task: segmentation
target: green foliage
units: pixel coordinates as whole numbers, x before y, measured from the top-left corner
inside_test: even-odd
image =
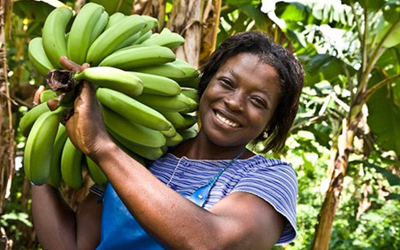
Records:
[[[294,51],[303,64],[306,72],[306,84],[300,102],[299,113],[290,136],[284,153],[278,157],[291,163],[297,174],[299,186],[298,204],[297,208],[298,236],[294,243],[274,249],[309,249],[312,243],[319,214],[329,182],[328,170],[331,166],[338,138],[342,128],[342,119],[348,116],[359,82],[362,66],[362,40],[363,28],[369,28],[365,40],[368,59],[394,24],[394,30],[384,42],[368,83],[367,90],[386,78],[400,73],[400,28],[399,24],[400,0],[368,0],[343,0],[344,5],[335,5],[328,3],[309,3],[282,1],[276,4],[275,14],[286,24],[282,27],[276,23],[265,13],[261,12],[261,1],[249,0],[225,0],[221,12],[221,23],[218,35],[218,44],[228,37],[241,31],[259,29],[270,34],[273,38]],[[399,79],[389,83],[379,90],[369,99],[367,123],[370,127],[372,136],[360,129],[355,138],[360,145],[355,145],[351,157],[347,175],[343,184],[344,188],[338,206],[331,239],[330,249],[400,249],[398,237],[400,233],[400,189],[399,185],[400,126],[400,89]],[[41,28],[47,15],[54,7],[40,1],[15,1],[12,18],[13,34],[9,41],[7,54],[11,85],[16,97],[25,102],[26,96],[16,86],[28,82],[34,85],[42,83],[43,79],[35,72],[26,58],[27,44],[30,38],[41,36]],[[18,170],[12,186],[12,196],[4,208],[5,213],[0,217],[0,225],[6,228],[7,234],[15,243],[16,249],[37,249],[37,245],[29,245],[26,231],[32,227],[30,212],[30,202],[24,195],[23,174]],[[133,0],[92,0],[103,5],[111,15],[117,10],[129,14]],[[16,132],[16,144],[23,145],[24,138]],[[168,0],[166,13],[170,13],[172,9],[172,1]],[[368,135],[371,139],[372,149],[366,151]],[[357,214],[362,204],[369,204],[364,211]],[[331,33],[339,34],[340,39],[336,40],[331,37]],[[19,109],[15,126],[17,127],[18,119],[23,111]],[[367,22],[363,12],[368,7]],[[74,3],[64,1],[70,7]]]
[[[394,175],[387,169],[387,165],[379,159],[379,156],[374,155],[370,158],[376,158],[376,165],[365,161],[353,161],[349,167],[352,169],[346,183],[347,187],[345,191],[342,195],[340,211],[338,210],[332,233],[331,249],[396,249],[400,246],[397,236],[400,230],[400,201],[396,200],[389,201],[385,195],[389,192],[399,193],[400,188],[397,186],[391,186],[394,177],[395,181],[395,185],[399,181],[399,177]],[[367,210],[359,215],[359,218],[356,217],[359,207],[363,201],[368,201]],[[365,194],[365,190],[369,190],[367,197]],[[355,168],[361,164],[362,168]]]
[[[399,124],[400,118],[400,83],[388,83],[387,86],[381,88],[372,96],[368,102],[369,114],[368,124],[377,136],[377,139],[381,146],[385,150],[394,150],[400,156],[400,128]],[[371,80],[374,81],[378,76],[377,72]]]
[[[113,1],[107,0],[92,0],[89,2],[93,2],[102,5],[108,13],[110,15],[111,15],[116,12],[121,12],[125,14],[126,15],[130,15],[131,13],[133,2],[133,0],[117,0]]]

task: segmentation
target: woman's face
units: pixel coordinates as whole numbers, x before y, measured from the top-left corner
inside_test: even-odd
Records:
[[[262,63],[256,55],[241,53],[227,60],[214,75],[202,96],[199,107],[199,113],[202,125],[201,134],[217,145],[221,146],[230,147],[244,146],[249,142],[257,137],[267,128],[269,123],[280,100],[280,87],[278,74],[272,66]]]

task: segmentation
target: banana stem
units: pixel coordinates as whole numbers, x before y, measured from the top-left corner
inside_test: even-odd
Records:
[[[75,73],[74,71],[66,70],[51,70],[53,71],[49,71],[46,75],[46,80],[47,84],[52,91],[57,92],[65,93],[72,92],[75,88],[78,83],[77,82],[74,77]]]

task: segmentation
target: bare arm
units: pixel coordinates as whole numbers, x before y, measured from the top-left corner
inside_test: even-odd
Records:
[[[74,144],[83,152],[94,160],[103,170],[114,187],[119,196],[130,212],[139,222],[147,232],[155,237],[166,246],[173,249],[262,249],[271,248],[279,238],[284,226],[284,219],[267,203],[252,194],[238,193],[230,195],[215,205],[211,211],[207,211],[197,206],[166,186],[155,177],[142,165],[130,157],[113,143],[106,131],[93,85],[85,82],[81,92],[75,101],[74,115],[69,119],[66,125],[69,136]]]
[[[100,164],[120,197],[129,210],[144,228],[148,232],[169,248],[176,249],[267,249],[272,247],[280,237],[284,226],[284,219],[267,203],[254,195],[245,193],[233,193],[215,205],[209,212],[197,206],[166,186],[156,178],[147,170],[124,153],[111,143],[108,150],[104,150],[95,160]]]
[[[99,244],[100,236],[100,222],[102,205],[96,203],[97,196],[93,194],[89,194],[86,198],[80,205],[76,213],[65,203],[58,191],[58,190],[46,184],[42,186],[32,186],[32,210],[34,226],[40,242],[44,249],[57,249],[59,250],[66,249],[70,250],[75,249],[93,249]]]

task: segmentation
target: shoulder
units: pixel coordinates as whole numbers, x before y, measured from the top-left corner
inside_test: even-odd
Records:
[[[274,159],[267,158],[261,155],[257,155],[252,157],[241,162],[242,166],[246,173],[242,179],[239,184],[242,183],[246,183],[257,186],[262,189],[266,188],[274,190],[283,189],[287,192],[291,193],[294,196],[296,196],[298,187],[297,178],[296,174],[290,164],[282,160]]]
[[[252,157],[244,160],[243,160],[242,164],[247,173],[250,174],[254,173],[263,176],[268,179],[278,178],[279,181],[281,178],[285,178],[289,181],[293,182],[293,185],[297,186],[297,178],[296,174],[294,170],[290,164],[282,160],[276,159],[267,158],[261,155],[256,155]]]
[[[267,202],[279,213],[287,220],[284,232],[278,242],[278,244],[288,243],[294,239],[296,234],[296,200],[298,192],[298,186],[296,174],[291,165],[286,162],[276,159],[268,159],[261,155],[257,155],[248,159],[243,163],[247,173],[239,182],[235,187],[232,192],[243,192],[255,195]]]

